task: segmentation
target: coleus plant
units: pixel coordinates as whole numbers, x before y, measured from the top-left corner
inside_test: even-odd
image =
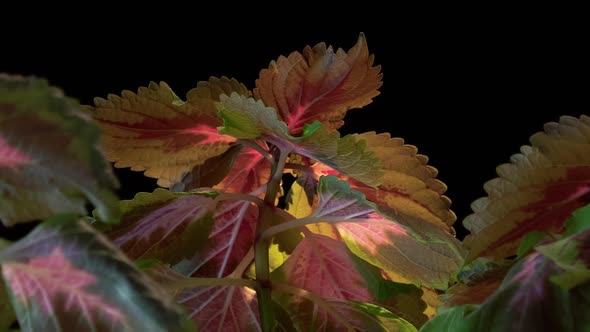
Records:
[[[456,238],[452,226],[456,219],[436,171],[416,148],[386,133],[369,132],[342,136],[338,131],[348,110],[366,106],[378,93],[382,77],[362,35],[348,52],[321,44],[279,58],[262,71],[252,91],[234,79],[223,77],[201,82],[181,100],[165,82],[94,100],[94,106],[80,106],[41,79],[0,76],[0,218],[5,226],[42,221],[28,235],[13,243],[0,241],[0,261],[4,283],[0,288],[0,328],[14,327],[15,318],[23,330],[64,331],[189,331],[312,331],[521,330],[533,326],[554,326],[562,330],[587,329],[589,267],[587,219],[582,210],[565,225],[572,212],[588,203],[590,120],[567,117],[549,125],[505,165],[498,168],[499,178],[484,185],[490,196],[473,203],[474,213],[463,221],[471,233],[463,242]],[[116,203],[117,182],[104,156],[117,167],[128,167],[156,179],[160,188]],[[539,321],[538,312],[560,309]],[[511,304],[520,310],[502,310]]]

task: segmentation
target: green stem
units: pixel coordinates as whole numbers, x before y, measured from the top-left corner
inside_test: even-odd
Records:
[[[254,248],[255,253],[256,287],[262,330],[266,332],[272,331],[275,325],[275,319],[272,304],[272,285],[270,277],[269,250],[270,242],[271,238],[265,238],[261,235],[269,228],[272,227],[273,213],[275,207],[274,203],[279,191],[286,161],[289,151],[278,150],[275,161],[272,165],[272,176],[268,183],[263,205],[259,205],[259,219],[256,231],[256,240]]]

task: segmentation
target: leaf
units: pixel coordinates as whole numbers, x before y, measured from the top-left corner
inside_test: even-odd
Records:
[[[174,304],[171,298],[145,275],[135,268],[127,258],[88,225],[69,216],[59,216],[43,223],[28,235],[13,245],[0,252],[3,277],[10,289],[12,302],[18,317],[21,328],[26,331],[87,331],[188,331],[193,330],[189,321],[179,307]]]
[[[365,37],[361,34],[356,45],[352,48],[347,53],[341,49],[335,51],[322,42],[313,47],[306,46],[302,53],[294,52],[287,57],[280,56],[276,62],[271,62],[269,68],[261,71],[254,90],[254,97],[262,100],[264,104],[277,110],[281,120],[287,123],[290,133],[297,133],[303,129],[304,125],[319,120],[329,129],[336,129],[342,126],[344,116],[349,109],[362,107],[370,103],[374,97],[379,94],[378,89],[381,85],[380,66],[373,67],[374,56],[369,55]]]
[[[383,308],[370,304],[330,299],[323,299],[312,294],[302,292],[307,296],[281,294],[277,295],[278,302],[282,304],[290,315],[293,322],[298,331],[378,331],[411,332],[416,331],[414,326]]]
[[[77,101],[63,96],[62,91],[48,85],[47,80],[0,75],[0,220],[9,227],[18,223],[43,219],[58,213],[71,213],[86,214],[85,197],[95,206],[103,219],[109,222],[117,222],[116,197],[112,191],[118,184],[98,145],[99,139],[99,129],[81,113]]]
[[[564,236],[569,236],[583,231],[590,228],[590,204],[576,210],[572,213],[572,217],[565,222],[566,232],[565,230]]]
[[[4,280],[0,278],[0,331],[4,331],[8,329],[16,320],[16,316],[10,301]]]
[[[283,282],[308,291],[325,299],[335,299],[370,303],[378,305],[414,324],[419,327],[426,321],[426,317],[422,313],[426,307],[420,299],[422,292],[412,285],[400,284],[383,279],[379,270],[352,254],[343,242],[325,236],[308,233],[280,268],[273,273],[273,281]]]
[[[152,81],[148,87],[139,88],[137,94],[125,89],[120,96],[110,95],[106,99],[94,98],[95,107],[86,107],[98,122],[103,132],[103,141],[108,159],[115,162],[115,166],[120,168],[129,167],[134,171],[144,171],[146,176],[158,179],[158,186],[169,187],[180,181],[182,176],[210,158],[219,156],[229,149],[230,144],[236,140],[229,136],[219,134],[217,128],[221,123],[214,105],[220,95],[234,92],[249,96],[248,90],[234,79],[212,77],[206,82],[199,82],[196,88],[188,92],[186,102],[181,100],[166,83],[157,84]]]
[[[499,288],[502,281],[514,263],[514,260],[498,261],[493,261],[483,258],[479,258],[464,267],[458,274],[459,281],[448,289],[440,297],[445,307],[451,307],[466,304],[481,304],[493,294]]]
[[[329,131],[319,122],[305,125],[302,136],[296,137],[290,135],[286,124],[278,119],[276,111],[270,107],[266,107],[262,102],[233,93],[230,97],[223,96],[217,106],[224,121],[224,126],[220,128],[220,132],[242,139],[252,139],[259,138],[269,142],[289,153],[293,152],[320,161],[344,174],[356,179],[370,186],[377,186],[380,182],[380,164],[373,152],[365,151],[365,144],[361,141],[357,142],[353,136],[349,135],[341,138],[337,131]]]
[[[216,185],[226,178],[234,165],[236,160],[241,155],[242,148],[237,145],[229,148],[227,151],[220,155],[208,159],[202,164],[196,166],[188,173],[184,174],[180,182],[171,187],[171,191],[178,192],[187,192],[197,188],[208,187],[212,187]]]
[[[409,282],[437,289],[447,289],[449,280],[461,266],[463,253],[459,242],[446,231],[431,223],[401,214],[381,209],[377,211],[376,206],[366,200],[363,193],[351,189],[346,181],[340,181],[334,176],[322,176],[318,187],[319,203],[312,216],[320,220],[329,218],[348,247],[354,254],[385,271],[394,281]],[[346,221],[354,218],[359,221],[355,222]]]
[[[182,304],[187,310],[190,316],[197,324],[200,331],[226,331],[230,332],[255,331],[261,331],[257,300],[255,291],[248,287],[232,285],[228,280],[222,278],[215,280],[216,285],[204,286],[194,286],[198,284],[203,284],[202,279],[186,277],[161,264],[156,264],[147,270],[147,273],[161,285],[172,291],[178,303]],[[254,281],[241,279],[240,281]]]
[[[521,258],[532,250],[544,239],[550,234],[542,232],[538,232],[534,232],[528,233],[524,235],[517,251],[517,258]]]
[[[462,305],[446,309],[424,325],[419,331],[422,332],[438,332],[442,331],[449,332],[469,332],[468,327],[464,320],[467,315],[473,311],[476,306],[472,305]],[[484,327],[488,329],[491,327],[488,325]],[[481,328],[477,331],[483,331]]]
[[[511,157],[511,163],[500,165],[497,169],[499,177],[488,182],[483,186],[489,196],[477,200],[472,204],[473,214],[466,217],[462,224],[472,233],[465,238],[464,243],[469,250],[468,262],[479,256],[507,257],[516,253],[521,238],[528,232],[539,231],[550,233],[562,233],[564,229],[564,222],[571,217],[572,211],[588,204],[590,199],[588,182],[590,178],[590,118],[582,115],[579,119],[563,115],[558,123],[547,123],[544,131],[531,136],[531,146],[522,146],[520,154],[516,154]]]
[[[425,155],[418,154],[415,146],[404,144],[404,140],[400,138],[391,138],[389,133],[366,132],[361,134],[356,134],[352,136],[357,142],[365,141],[366,151],[372,152],[380,161],[382,172],[381,181],[378,187],[372,187],[341,175],[339,177],[350,182],[351,188],[363,192],[368,200],[378,205],[388,207],[404,214],[416,217],[432,223],[454,234],[454,230],[451,226],[456,220],[455,214],[449,209],[451,202],[449,198],[443,195],[447,188],[445,184],[435,178],[438,172],[434,167],[427,165],[428,159]],[[335,174],[333,170],[320,164],[316,164],[312,167],[316,177],[323,175]]]
[[[439,331],[446,327],[451,331],[584,331],[590,329],[590,319],[587,314],[590,309],[590,283],[583,284],[568,291],[552,282],[551,277],[564,271],[540,253],[536,252],[524,257],[509,271],[500,288],[480,306],[457,307],[443,312],[424,326],[424,331]],[[449,321],[454,321],[452,326],[446,325]]]
[[[216,205],[214,200],[205,196],[196,194],[182,194],[172,193],[164,189],[158,188],[152,193],[138,193],[133,200],[120,201],[120,208],[122,212],[122,222],[117,225],[104,229],[105,234],[132,260],[152,258],[171,264],[177,263],[183,259],[189,259],[193,257],[199,248],[204,247],[213,223],[213,215]]]
[[[552,243],[540,245],[534,248],[539,252],[552,261],[564,271],[551,277],[551,280],[557,284],[567,289],[586,283],[590,280],[590,228],[584,231],[559,240]]]
[[[257,151],[248,147],[242,150],[236,160],[229,172],[221,182],[213,187],[223,192],[238,193],[246,193],[258,196],[262,193],[261,189],[270,179],[270,163]],[[260,143],[265,146],[265,143]]]
[[[202,277],[215,277],[220,278],[228,275],[233,272],[253,245],[255,236],[255,230],[258,218],[258,208],[250,202],[235,200],[225,200],[217,208],[213,217],[214,223],[205,246],[200,250],[190,259],[186,259],[173,266],[174,269],[184,275],[188,275]]]
[[[308,202],[307,196],[304,188],[294,181],[290,189],[286,200],[288,204],[285,210],[296,218],[303,218],[308,216],[313,212],[312,207]],[[307,225],[305,227],[313,232],[313,233],[323,235],[334,239],[338,239],[340,238],[337,232],[331,224],[325,223],[316,223]],[[280,236],[283,233],[279,233]]]
[[[261,331],[256,294],[253,290],[245,287],[231,286],[212,286],[208,287],[197,287],[186,290],[181,293],[178,298],[178,302],[186,307],[191,318],[196,321],[201,331],[234,331],[238,332],[245,331]]]
[[[336,299],[365,302],[369,302],[372,298],[369,288],[363,277],[357,270],[356,265],[344,243],[325,236],[308,233],[299,244],[280,268],[274,272],[274,276],[278,280],[309,291],[326,299]]]

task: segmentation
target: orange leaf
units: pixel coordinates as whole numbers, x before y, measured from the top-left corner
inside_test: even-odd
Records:
[[[370,103],[379,93],[378,89],[381,85],[380,65],[373,67],[374,56],[369,54],[365,38],[361,33],[356,45],[347,52],[339,48],[335,53],[331,46],[327,47],[325,43],[320,43],[313,47],[308,46],[304,48],[303,53],[293,52],[287,57],[282,56],[270,64],[269,68],[261,71],[254,90],[254,96],[263,101],[266,106],[272,107],[277,110],[281,119],[286,122],[291,133],[299,133],[303,128],[304,124],[318,120],[330,129],[336,129],[344,125],[342,120],[349,109],[362,107]]]
[[[188,92],[186,103],[177,97],[167,84],[162,82],[158,84],[151,82],[148,87],[139,88],[137,93],[125,90],[120,96],[110,95],[106,99],[95,98],[95,107],[87,107],[102,128],[102,140],[108,159],[115,162],[115,167],[129,167],[135,171],[145,171],[146,176],[158,179],[158,185],[168,187],[178,182],[184,173],[189,172],[194,166],[202,164],[208,159],[223,154],[235,139],[226,135],[220,135],[217,129],[222,123],[218,117],[214,102],[219,101],[219,95],[234,92],[249,96],[247,89],[235,80],[224,77],[220,79],[212,77],[208,82],[199,82],[196,88]]]
[[[545,131],[535,134],[530,139],[532,146],[522,146],[521,153],[511,156],[511,163],[501,165],[496,169],[499,177],[488,182],[483,186],[488,195],[472,203],[473,214],[467,216],[463,222],[466,228],[472,232],[464,240],[465,245],[470,251],[467,262],[481,256],[492,256],[498,258],[504,258],[515,254],[521,238],[530,231],[543,231],[551,233],[561,233],[565,222],[574,210],[590,203],[590,117],[583,116],[579,119],[567,116],[562,116],[559,123],[549,123],[545,125]]]

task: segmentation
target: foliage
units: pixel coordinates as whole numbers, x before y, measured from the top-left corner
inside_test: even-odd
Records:
[[[221,77],[198,83],[182,100],[164,81],[95,101],[82,107],[42,79],[0,75],[0,219],[5,226],[39,221],[32,232],[14,243],[0,242],[0,261],[3,279],[0,285],[0,328],[14,327],[15,318],[22,330],[161,331],[275,331],[323,331],[346,330],[375,331],[504,331],[530,329],[587,330],[590,322],[583,314],[589,310],[590,238],[588,211],[590,166],[590,118],[562,117],[559,123],[551,123],[505,165],[498,167],[498,178],[484,184],[488,196],[473,203],[474,212],[462,222],[472,232],[461,242],[452,229],[456,218],[444,184],[436,179],[437,171],[416,148],[386,133],[369,132],[342,136],[338,131],[349,110],[367,105],[378,95],[382,77],[362,33],[356,45],[346,51],[321,44],[281,57],[262,70],[253,90],[233,79]],[[116,167],[129,168],[156,179],[160,188],[117,203],[114,192],[118,185],[108,161]],[[287,185],[286,176],[294,177],[294,183]]]

